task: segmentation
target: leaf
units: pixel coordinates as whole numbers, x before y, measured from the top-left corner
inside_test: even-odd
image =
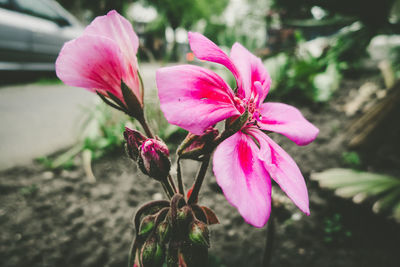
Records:
[[[340,74],[336,63],[332,63],[327,66],[327,67],[325,71],[316,75],[315,76],[313,80],[313,85],[317,90],[317,94],[315,97],[317,102],[325,102],[329,100],[331,96],[339,87],[341,79],[341,75]]]
[[[400,222],[400,202],[398,202],[394,207],[392,211],[393,213],[393,215],[395,219],[399,224]]]
[[[374,203],[372,208],[374,212],[385,211],[390,211],[395,219],[400,223],[400,179],[386,175],[367,172],[362,172],[349,169],[334,168],[318,173],[311,174],[311,179],[319,182],[319,184],[322,188],[326,188],[334,190],[335,194],[344,198],[352,198],[353,202],[360,203],[367,199],[374,198]]]

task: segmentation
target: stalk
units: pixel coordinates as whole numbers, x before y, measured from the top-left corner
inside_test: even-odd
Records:
[[[188,204],[193,204],[196,200],[198,197],[199,192],[203,182],[209,164],[210,158],[210,153],[203,158],[202,163],[194,184],[192,192],[188,200]]]
[[[275,218],[272,217],[272,203],[271,206],[271,216],[270,216],[267,228],[266,235],[266,242],[265,247],[262,264],[263,267],[270,267],[272,257],[272,253],[274,244],[275,234]]]

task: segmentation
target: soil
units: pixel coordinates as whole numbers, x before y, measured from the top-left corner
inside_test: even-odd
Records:
[[[97,180],[94,184],[87,181],[84,171],[80,168],[55,172],[46,170],[39,164],[11,169],[0,173],[0,267],[76,266],[89,267],[109,266],[127,266],[128,250],[133,237],[132,216],[139,206],[147,201],[165,198],[161,186],[141,173],[121,150],[112,153],[92,165]],[[354,266],[399,266],[400,226],[384,216],[372,213],[370,205],[357,205],[350,201],[336,197],[331,192],[320,189],[316,183],[309,180],[310,174],[330,168],[347,166],[341,156],[347,150],[345,140],[345,129],[351,120],[340,111],[351,89],[360,87],[360,79],[344,81],[343,87],[329,104],[299,107],[303,114],[321,130],[315,142],[305,147],[298,147],[283,137],[276,135],[272,136],[295,160],[301,169],[309,188],[311,216],[305,216],[295,207],[278,187],[274,184],[273,195],[275,207],[272,216],[276,223],[276,232],[272,262],[272,266],[333,266],[337,267]],[[211,235],[210,266],[260,266],[265,244],[266,227],[258,229],[246,224],[236,210],[228,204],[217,185],[210,167],[200,197],[200,204],[213,208],[221,223],[210,227]],[[197,171],[197,162],[186,161],[184,167],[184,173],[189,184]],[[381,171],[380,166],[367,161],[361,168]],[[398,173],[399,169],[392,166],[389,172]]]

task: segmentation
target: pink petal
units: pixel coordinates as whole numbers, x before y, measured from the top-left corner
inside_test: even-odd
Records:
[[[170,123],[177,125],[197,135],[202,134],[204,130],[210,126],[231,116],[240,115],[233,102],[233,93],[225,81],[212,71],[197,66],[189,65],[179,65],[181,66],[168,67],[159,69],[156,74],[156,79],[161,108],[165,116]]]
[[[76,39],[68,42],[63,47],[56,61],[56,71],[57,75],[64,83],[72,86],[81,87],[93,92],[97,90],[103,93],[107,91],[111,92],[122,100],[122,95],[120,87],[121,79],[123,71],[123,62],[122,55],[120,50],[115,42],[107,38],[99,36],[84,35]]]
[[[231,71],[235,78],[239,86],[241,82],[239,74],[235,66],[227,54],[220,49],[216,44],[201,34],[196,32],[189,32],[188,35],[189,42],[191,49],[194,53],[196,57],[202,60],[208,61],[224,65],[227,68]]]
[[[231,53],[231,58],[239,72],[243,83],[238,92],[243,97],[247,99],[257,99],[260,104],[265,98],[268,92],[270,87],[271,81],[270,77],[263,64],[260,58],[255,56],[239,43],[235,43],[232,48]],[[262,93],[261,95],[253,83],[260,82],[262,89]]]
[[[107,13],[107,15],[98,17],[86,28],[84,34],[89,35],[94,35],[106,37],[111,39],[117,43],[122,53],[126,65],[123,77],[124,82],[128,85],[140,101],[142,103],[142,93],[140,87],[140,81],[137,73],[138,67],[136,56],[139,44],[139,40],[138,37],[134,31],[131,23],[114,10]]]
[[[284,150],[265,134],[259,130],[254,128],[247,128],[246,131],[253,136],[259,142],[260,146],[259,158],[264,162],[264,165],[269,174],[293,202],[303,212],[308,215],[310,214],[309,207],[308,191],[303,177],[297,165],[294,161]]]
[[[258,159],[259,149],[252,139],[248,135],[238,132],[220,144],[215,151],[213,161],[213,169],[217,182],[222,189],[225,196],[231,205],[235,206],[246,222],[256,227],[261,227],[265,225],[269,217],[271,209],[271,182],[268,174],[263,165],[262,161]]]
[[[258,120],[258,125],[264,130],[266,130],[280,133],[284,135],[293,141],[298,145],[306,145],[313,141],[317,136],[320,130],[304,118],[300,111],[294,107],[286,104],[280,103],[273,103],[269,102],[261,105],[259,112],[261,116]]]
[[[116,42],[124,55],[131,59],[136,59],[136,54],[138,49],[139,43],[138,37],[134,31],[131,23],[114,10],[107,13],[107,15],[103,16],[96,17],[92,22],[85,30],[84,34],[96,35],[110,38]]]

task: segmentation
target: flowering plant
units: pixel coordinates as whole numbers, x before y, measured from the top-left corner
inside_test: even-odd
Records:
[[[170,266],[206,266],[209,237],[208,226],[219,222],[212,209],[199,205],[199,194],[212,154],[214,174],[228,201],[237,209],[246,222],[256,227],[263,227],[269,219],[271,208],[271,177],[302,212],[309,214],[308,194],[304,179],[294,160],[268,136],[268,132],[276,132],[284,135],[299,145],[306,145],[316,138],[319,130],[305,119],[297,109],[287,104],[264,102],[271,84],[271,80],[261,61],[238,43],[233,45],[230,57],[215,44],[199,33],[189,33],[189,43],[194,54],[200,59],[224,65],[235,76],[236,88],[232,89],[220,76],[209,70],[195,65],[183,65],[158,69],[156,79],[161,108],[168,121],[190,132],[177,150],[177,166],[176,179],[170,174],[171,164],[169,150],[163,141],[152,133],[144,115],[143,88],[138,70],[136,54],[139,44],[138,39],[130,23],[116,12],[112,11],[105,16],[96,18],[86,29],[82,36],[65,44],[56,62],[57,76],[67,84],[82,87],[97,93],[106,103],[136,119],[143,127],[144,133],[127,128],[124,134],[128,156],[136,161],[141,171],[161,183],[168,199],[148,203],[138,209],[134,220],[136,235],[132,245],[129,266],[161,266],[165,262]],[[201,165],[193,185],[186,195],[180,164],[183,159],[200,161]],[[225,121],[225,128],[219,131],[215,125]]]

